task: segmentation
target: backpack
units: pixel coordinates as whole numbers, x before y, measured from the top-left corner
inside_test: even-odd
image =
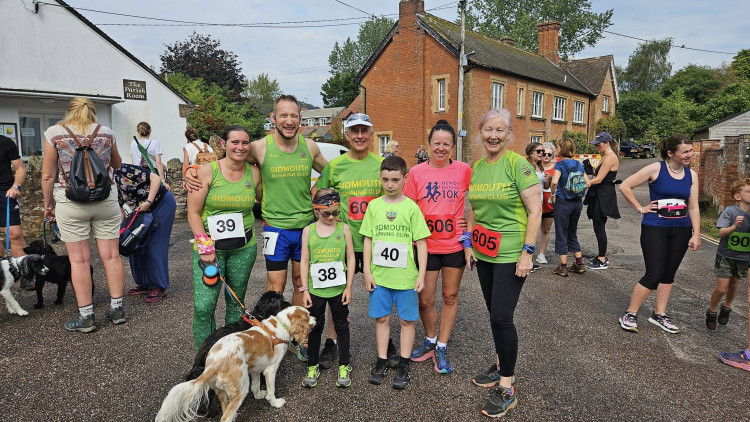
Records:
[[[194,142],[193,144],[199,151],[195,158],[195,164],[201,165],[218,160],[218,155],[214,152],[208,152],[208,148],[206,143],[202,143],[203,145],[203,149],[199,148]]]
[[[579,198],[583,197],[586,190],[586,184],[583,172],[577,170],[573,171],[561,160],[562,165],[565,167],[568,172],[567,180],[563,188],[568,191],[574,198]]]
[[[66,198],[76,202],[94,202],[101,201],[109,197],[111,186],[111,180],[108,169],[90,146],[102,125],[97,125],[93,133],[81,142],[71,129],[63,125],[77,145],[70,166],[69,174],[62,171],[66,187]],[[59,167],[64,169],[58,156]]]

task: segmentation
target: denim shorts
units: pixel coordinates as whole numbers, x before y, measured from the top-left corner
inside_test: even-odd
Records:
[[[391,314],[393,305],[395,305],[399,318],[405,321],[415,321],[419,318],[418,301],[418,294],[414,289],[404,290],[397,290],[381,286],[377,286],[370,294],[368,315],[372,318],[380,318]]]

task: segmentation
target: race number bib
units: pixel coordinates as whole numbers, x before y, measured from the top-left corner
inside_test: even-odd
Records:
[[[476,224],[472,231],[472,244],[475,249],[481,253],[490,257],[497,257],[501,239],[501,233],[486,229],[481,224]]]
[[[263,242],[263,255],[275,255],[275,251],[279,233],[275,232],[264,231],[262,232]]]
[[[657,211],[658,215],[662,218],[683,218],[687,216],[687,206],[684,199],[663,199],[657,201]]]
[[[369,202],[377,197],[363,196],[359,196],[357,197],[350,197],[348,201],[348,216],[349,220],[363,220]]]
[[[215,241],[225,239],[245,237],[245,231],[243,223],[243,218],[241,213],[226,213],[206,217],[210,236]]]
[[[732,232],[728,238],[727,245],[729,249],[734,251],[748,253],[746,252],[750,252],[750,233],[736,232]]]
[[[446,214],[442,214],[438,215],[426,215],[425,218],[428,228],[432,234],[430,238],[437,239],[449,239],[454,237],[456,224],[454,215]]]
[[[326,262],[311,264],[310,271],[310,276],[313,282],[313,288],[320,289],[338,286],[346,284],[346,278],[344,270],[344,266],[342,261],[334,261],[330,262]]]
[[[387,242],[374,240],[373,245],[373,264],[381,266],[395,268],[407,268],[408,248],[410,245],[405,243]]]

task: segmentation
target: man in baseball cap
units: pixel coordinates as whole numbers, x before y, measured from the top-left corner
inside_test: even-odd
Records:
[[[345,121],[344,129],[348,129],[353,126],[362,125],[370,127],[373,126],[369,116],[363,113],[354,113],[349,116]]]

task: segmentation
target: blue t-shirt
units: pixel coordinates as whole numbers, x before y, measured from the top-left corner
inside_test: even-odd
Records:
[[[578,171],[582,173],[585,173],[582,163],[575,159],[564,159],[554,164],[554,170],[560,171],[561,175],[557,185],[556,194],[558,197],[562,197],[569,200],[581,199],[585,196],[585,192],[581,194],[576,194],[564,188],[567,183],[569,174],[572,172]]]
[[[692,175],[691,170],[687,167],[684,168],[684,175],[682,179],[674,179],[668,170],[666,162],[662,161],[660,171],[655,181],[649,184],[650,201],[661,200],[678,200],[674,202],[684,201],[685,206],[687,206],[692,184]],[[643,218],[642,223],[644,225],[663,227],[691,227],[691,222],[689,214],[679,218],[666,218],[658,213],[646,213]]]

